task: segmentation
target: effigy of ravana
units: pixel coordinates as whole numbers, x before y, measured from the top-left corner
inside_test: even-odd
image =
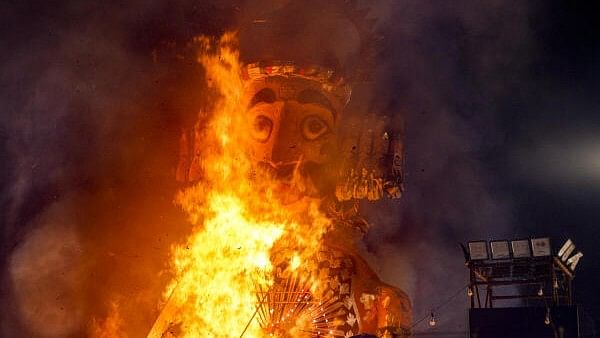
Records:
[[[311,278],[303,278],[301,270],[292,275],[285,273],[287,261],[276,257],[285,257],[285,248],[272,260],[276,273],[274,284],[268,289],[256,291],[259,302],[256,316],[267,337],[409,337],[412,318],[410,299],[403,291],[382,281],[360,254],[359,244],[370,225],[359,213],[360,200],[375,201],[386,198],[400,198],[403,191],[403,167],[404,155],[402,126],[393,128],[386,114],[394,112],[377,112],[358,107],[351,113],[346,110],[352,96],[369,82],[369,68],[373,66],[374,48],[378,38],[372,31],[373,20],[367,19],[367,11],[356,9],[352,1],[335,1],[291,1],[274,11],[265,11],[256,19],[242,25],[239,33],[241,58],[244,63],[243,74],[248,105],[246,113],[252,122],[250,156],[256,168],[269,171],[285,186],[300,175],[304,180],[301,188],[296,184],[289,194],[291,200],[307,196],[320,198],[322,210],[332,219],[333,227],[324,237],[324,244],[312,261],[322,286],[317,293],[309,287]],[[204,146],[194,140],[194,131],[186,130],[176,176],[179,181],[192,182],[199,180],[195,147]],[[353,42],[345,45],[339,40],[352,32]],[[289,322],[298,327],[299,318],[304,318],[301,327],[291,328]],[[163,337],[168,333],[159,333],[154,336]]]

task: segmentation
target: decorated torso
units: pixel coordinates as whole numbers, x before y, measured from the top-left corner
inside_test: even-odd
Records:
[[[296,270],[290,271],[285,251],[274,255],[282,259],[275,259],[276,277],[273,287],[259,294],[260,303],[261,324],[269,334],[279,337],[352,337],[360,336],[367,337],[409,337],[412,318],[410,301],[407,295],[399,289],[382,282],[358,252],[355,247],[345,239],[341,242],[329,236],[327,242],[312,260]]]

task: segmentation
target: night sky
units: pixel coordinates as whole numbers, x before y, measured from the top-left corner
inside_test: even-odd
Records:
[[[516,221],[515,232],[521,235],[528,233],[539,235],[549,234],[557,244],[569,237],[573,239],[584,253],[585,260],[578,268],[575,284],[575,297],[589,315],[595,318],[597,330],[600,313],[600,298],[595,295],[600,278],[599,254],[596,248],[600,237],[600,230],[597,225],[600,197],[598,152],[600,143],[600,98],[598,94],[600,87],[600,41],[597,18],[600,8],[597,3],[551,2],[532,18],[532,25],[538,46],[536,55],[528,71],[529,81],[521,88],[515,88],[514,97],[502,102],[502,110],[506,112],[500,124],[505,131],[505,144],[489,151],[488,156],[493,157],[498,151],[499,157],[485,162],[507,174],[507,192],[514,198]]]
[[[488,154],[491,158],[498,150],[500,160],[485,161],[493,168],[498,166],[508,174],[507,190],[515,199],[517,222],[514,227],[540,235],[546,233],[558,240],[569,236],[579,244],[587,259],[578,272],[577,283],[577,297],[597,313],[600,304],[597,297],[592,296],[600,277],[597,251],[594,246],[600,238],[600,231],[596,225],[600,193],[597,156],[600,128],[600,99],[597,94],[600,87],[599,75],[600,67],[600,40],[596,18],[600,9],[597,5],[554,3],[533,18],[534,31],[539,45],[535,59],[528,72],[531,80],[523,90],[516,89],[514,100],[508,99],[502,105],[502,110],[507,113],[502,119],[502,127],[506,132],[505,146],[491,150]]]
[[[81,337],[92,319],[105,317],[112,300],[123,301],[123,311],[134,313],[127,318],[129,337],[141,337],[153,321],[155,308],[168,277],[159,273],[166,269],[170,244],[182,239],[188,230],[183,216],[171,202],[178,185],[172,180],[180,126],[191,121],[202,104],[203,74],[184,46],[191,37],[202,34],[215,35],[237,26],[237,22],[282,1],[155,1],[111,2],[55,1],[39,3],[9,0],[0,6],[0,173],[0,271],[0,337]],[[590,333],[600,330],[600,298],[596,289],[600,283],[600,230],[596,223],[600,218],[600,35],[598,24],[600,3],[578,1],[390,1],[359,1],[359,5],[371,8],[371,16],[379,18],[377,29],[385,38],[375,75],[377,104],[385,113],[406,121],[406,190],[402,200],[365,205],[365,215],[375,224],[365,243],[369,258],[384,280],[406,289],[413,299],[416,320],[466,285],[467,275],[458,243],[476,239],[505,239],[551,236],[555,248],[571,237],[584,255],[577,268],[575,295]],[[465,331],[466,296],[441,309],[438,331]],[[414,329],[420,332],[428,330],[425,324]]]

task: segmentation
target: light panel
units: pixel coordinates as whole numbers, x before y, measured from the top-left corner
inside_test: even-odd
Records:
[[[511,241],[511,245],[514,259],[515,258],[526,258],[531,257],[531,249],[530,247],[529,240],[525,239],[522,240],[515,240]]]
[[[535,238],[531,239],[531,241],[532,253],[534,257],[543,257],[550,256],[551,252],[550,239],[546,237],[544,238]]]
[[[490,244],[491,249],[492,259],[505,259],[510,258],[510,254],[509,245],[508,241],[504,240],[498,241],[491,241]]]
[[[489,258],[488,252],[487,249],[487,242],[485,241],[474,241],[468,243],[469,253],[471,260],[485,260]]]

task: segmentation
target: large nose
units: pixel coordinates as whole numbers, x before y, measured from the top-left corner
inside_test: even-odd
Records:
[[[297,105],[292,102],[286,102],[283,105],[280,117],[278,132],[273,144],[272,155],[272,161],[276,164],[291,164],[291,163],[299,160],[301,156],[301,144],[302,140],[299,128],[299,113]]]

